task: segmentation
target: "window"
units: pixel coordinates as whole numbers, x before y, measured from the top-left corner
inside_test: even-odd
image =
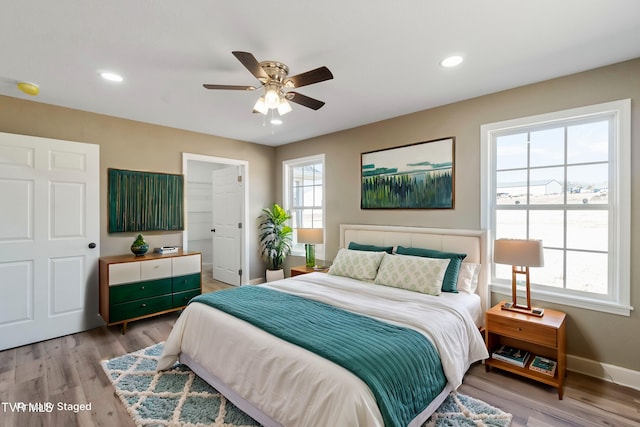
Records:
[[[630,313],[630,158],[630,99],[532,117],[485,125],[481,127],[482,145],[482,226],[490,231],[492,238],[542,239],[544,248],[544,267],[530,269],[532,296],[541,300],[626,315]],[[491,276],[492,289],[510,295],[511,266],[493,264]]]
[[[292,215],[291,225],[294,230],[294,245],[292,255],[305,256],[304,244],[297,242],[296,228],[324,228],[324,155],[318,155],[283,162],[284,208]],[[320,259],[324,258],[324,245],[316,245],[316,257]]]

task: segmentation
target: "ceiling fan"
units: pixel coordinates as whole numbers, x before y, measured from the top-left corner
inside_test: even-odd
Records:
[[[277,110],[279,114],[283,115],[291,111],[290,101],[315,110],[321,109],[325,102],[288,90],[332,79],[333,75],[327,67],[323,66],[303,73],[288,77],[289,67],[283,63],[271,60],[258,62],[252,53],[240,51],[231,52],[261,83],[264,93],[258,100],[254,106],[253,112],[266,115],[269,110]],[[203,84],[205,89],[242,90],[252,91],[259,88],[255,86]]]

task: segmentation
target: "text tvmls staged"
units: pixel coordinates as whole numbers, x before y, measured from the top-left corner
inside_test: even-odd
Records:
[[[1,402],[3,412],[46,412],[48,413],[53,412],[54,409],[58,411],[64,411],[77,413],[81,411],[92,411],[92,402],[82,404],[74,403],[74,404],[63,402],[58,402],[55,404],[51,402]]]

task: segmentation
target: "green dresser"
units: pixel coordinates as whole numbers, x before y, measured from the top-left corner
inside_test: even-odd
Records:
[[[153,254],[138,257],[131,255],[104,257],[100,258],[99,266],[100,284],[100,314],[108,325],[121,324],[123,335],[126,331],[127,322],[179,310],[185,307],[191,298],[201,293],[201,254],[193,252],[180,252],[176,254],[165,255]]]

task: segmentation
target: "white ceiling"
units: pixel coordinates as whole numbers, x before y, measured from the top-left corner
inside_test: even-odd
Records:
[[[490,93],[630,59],[640,57],[640,1],[636,0],[399,0],[330,0],[312,2],[296,0],[248,1],[183,0],[63,0],[3,1],[0,10],[0,94],[140,121],[273,146],[296,141]],[[202,83],[252,85],[259,83],[230,52],[236,50],[252,52],[259,61],[270,59],[287,63],[291,76],[325,65],[333,72],[335,79],[297,89],[301,93],[327,102],[318,112],[296,104],[280,126],[265,124],[263,115],[251,113],[259,92],[204,90]],[[464,64],[454,69],[441,68],[439,61],[452,53],[464,56]],[[16,89],[17,80],[38,83],[41,93],[35,98]],[[105,69],[123,74],[124,81],[118,84],[102,80],[97,73]]]

